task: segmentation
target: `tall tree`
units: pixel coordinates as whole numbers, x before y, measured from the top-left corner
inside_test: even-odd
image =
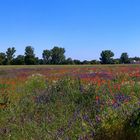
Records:
[[[125,64],[130,63],[129,57],[127,53],[125,51],[123,54],[122,52],[120,59],[120,63],[124,63]]]
[[[35,65],[39,65],[39,58],[37,57],[35,57]]]
[[[18,55],[14,60],[14,64],[17,65],[24,65],[25,63],[25,59],[24,55]]]
[[[102,64],[113,64],[113,58],[111,58],[115,55],[114,54],[111,50],[105,50],[101,52],[101,58],[100,59]]]
[[[44,63],[43,59],[39,59],[38,61],[39,65],[43,65]]]
[[[77,59],[75,59],[73,60],[74,64],[79,65],[81,64],[81,61]]]
[[[6,54],[2,52],[0,54],[0,65],[4,65],[6,61]]]
[[[69,57],[69,59],[68,57],[65,61],[65,64],[74,64],[73,60],[71,60],[73,59]]]
[[[51,55],[51,51],[46,49],[45,51],[44,49],[42,55],[44,64],[50,64],[52,59]]]
[[[66,49],[59,47],[55,46],[52,50],[51,48],[51,58],[52,56],[51,63],[54,64],[63,64],[65,60],[65,54],[64,56],[65,50]]]
[[[34,48],[31,46],[27,46],[25,49],[25,64],[29,65],[33,65],[36,64],[36,60],[34,52]]]
[[[14,47],[10,48],[8,48],[6,52],[7,64],[9,64],[7,65],[12,64],[12,62],[15,56],[14,54],[16,51]]]

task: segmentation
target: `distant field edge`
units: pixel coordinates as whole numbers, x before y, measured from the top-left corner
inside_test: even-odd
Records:
[[[14,69],[19,68],[43,68],[58,67],[129,67],[127,66],[131,67],[130,66],[138,67],[136,66],[140,67],[140,64],[117,64],[107,65],[109,64],[105,65],[96,65],[92,64],[94,65],[0,65],[0,69],[6,69],[10,68]]]

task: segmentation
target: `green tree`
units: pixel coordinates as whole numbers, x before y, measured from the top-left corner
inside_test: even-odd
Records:
[[[39,65],[43,65],[44,63],[43,59],[39,59],[38,61]]]
[[[51,58],[52,56],[51,63],[54,64],[63,64],[65,60],[65,54],[64,56],[65,50],[66,49],[59,47],[55,46],[52,50],[51,48]]]
[[[90,64],[100,64],[100,61],[96,60],[92,60],[91,59]]]
[[[4,65],[6,60],[6,54],[2,52],[0,54],[0,65]]]
[[[15,56],[14,54],[16,51],[14,47],[10,48],[8,48],[6,52],[7,63],[8,65],[12,64],[12,62]]]
[[[73,64],[80,65],[81,63],[81,61],[76,59],[72,61],[75,63]]]
[[[114,59],[114,64],[120,64],[120,59],[116,58],[118,59]]]
[[[24,55],[19,55],[15,58],[13,63],[16,65],[24,65],[25,63],[25,59]]]
[[[71,59],[70,57],[66,59],[64,64],[74,64],[73,59],[72,61],[72,57]]]
[[[52,59],[51,52],[51,51],[46,49],[45,51],[44,49],[42,55],[44,64],[50,64]]]
[[[125,51],[123,54],[122,52],[120,59],[120,63],[124,63],[125,64],[130,63],[129,57],[127,53]]]
[[[91,62],[87,60],[84,60],[84,61],[80,63],[84,65],[89,65],[90,63]]]
[[[105,50],[101,52],[101,58],[100,59],[102,64],[113,64],[113,58],[111,58],[115,55],[114,54],[111,50]]]
[[[140,57],[136,57],[136,56],[132,59],[136,61],[140,61]]]
[[[34,52],[34,48],[30,46],[27,46],[25,49],[25,64],[29,65],[33,65],[36,64],[36,60]]]
[[[39,58],[37,57],[35,57],[35,65],[39,65]]]

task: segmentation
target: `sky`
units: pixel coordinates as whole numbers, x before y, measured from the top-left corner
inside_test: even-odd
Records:
[[[102,50],[112,50],[115,54],[114,58],[119,58],[122,52],[127,52],[130,57],[140,56],[140,0],[0,0],[0,52],[6,52],[8,47],[15,47],[17,51],[15,55],[24,54],[25,47],[29,45],[35,49],[35,55],[41,58],[43,50],[47,49],[51,49],[55,46],[64,47],[66,51],[65,55],[74,59],[86,60],[99,59]]]

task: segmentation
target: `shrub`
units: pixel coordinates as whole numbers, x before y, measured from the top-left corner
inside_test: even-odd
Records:
[[[25,87],[26,91],[30,93],[39,93],[37,92],[41,91],[45,89],[47,85],[46,86],[46,81],[44,76],[40,74],[34,74],[29,77],[28,78],[26,82]]]

